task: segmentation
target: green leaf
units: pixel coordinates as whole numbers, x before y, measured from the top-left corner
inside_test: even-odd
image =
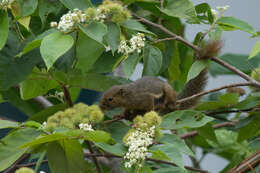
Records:
[[[191,150],[177,135],[173,134],[164,134],[162,138],[161,137],[160,142],[166,144],[171,145],[177,149],[178,149],[179,152],[182,152],[188,155],[195,157],[194,153]]]
[[[259,134],[260,126],[260,114],[258,113],[254,114],[256,115],[250,115],[255,117],[254,118],[254,119],[247,125],[239,129],[238,136],[238,137],[237,141],[240,142],[244,140],[248,139]]]
[[[10,103],[21,111],[25,113],[28,116],[30,116],[36,113],[42,109],[39,104],[38,104],[34,101],[33,100],[25,101],[20,98],[19,92],[18,90],[14,88],[10,88],[10,89],[2,93],[4,97],[5,98],[6,98],[9,103],[10,101]]]
[[[254,35],[255,33],[255,32],[252,26],[250,25],[246,22],[236,18],[232,17],[222,17],[218,19],[217,22],[220,27],[222,27],[223,30],[239,30],[247,32]]]
[[[48,70],[52,67],[55,62],[60,56],[64,54],[73,46],[74,42],[74,41],[71,35],[66,35],[60,32],[54,32],[56,33],[52,33],[47,36],[43,38],[40,48],[40,52],[46,65]]]
[[[216,143],[218,143],[214,129],[212,127],[211,123],[207,123],[207,124],[197,129],[199,135]]]
[[[35,51],[33,51],[25,55],[20,58],[13,58],[0,53],[0,90],[7,90],[11,87],[18,84],[20,82],[24,80],[31,72],[34,66],[41,61],[41,58],[39,52]]]
[[[201,71],[207,67],[208,67],[209,63],[209,61],[207,60],[197,60],[199,61],[195,61],[192,65],[189,71],[187,79],[187,82],[192,79],[199,75]]]
[[[137,52],[133,52],[135,53],[130,54],[124,62],[123,65],[123,70],[127,79],[130,78],[136,67],[136,66],[140,60],[141,58]]]
[[[3,48],[7,40],[8,36],[9,28],[8,15],[6,11],[2,10],[0,10],[0,27],[1,25],[0,30],[0,51]]]
[[[105,151],[118,156],[121,156],[125,155],[125,154],[127,151],[126,147],[122,144],[118,143],[114,145],[110,145],[105,143],[95,143],[95,145],[96,145]]]
[[[219,26],[215,26],[208,34],[208,35],[210,39],[211,40],[216,41],[217,40],[221,40],[221,38],[223,31]]]
[[[161,168],[154,171],[152,172],[157,173],[186,173],[188,172],[180,168],[171,166],[170,168]]]
[[[142,166],[140,170],[140,173],[153,173],[153,171],[150,167],[146,166]]]
[[[146,33],[153,35],[155,35],[155,34],[145,28],[144,25],[143,25],[139,22],[135,20],[131,19],[129,20],[128,20],[122,23],[122,26],[126,28],[131,30],[138,31]]]
[[[64,141],[57,142],[53,142],[48,144],[47,153],[47,157],[51,172],[60,173],[75,173],[73,172],[84,173],[85,171],[85,167],[84,156],[82,148],[80,144],[77,140],[62,140]]]
[[[76,47],[76,51],[78,60],[78,67],[84,72],[85,72],[89,71],[105,49],[103,45],[96,41],[92,39],[88,36],[82,32],[79,32],[78,39]]]
[[[0,129],[9,128],[15,128],[19,127],[19,123],[17,122],[6,120],[1,120],[0,118]]]
[[[152,151],[152,157],[151,158],[162,160],[167,160],[165,161],[171,160],[165,153],[160,150],[154,150],[156,151]]]
[[[143,56],[144,62],[144,66],[142,75],[145,76],[157,76],[160,71],[162,64],[162,54],[159,48],[149,45],[147,45],[144,50],[144,58]]]
[[[26,149],[22,149],[18,148],[19,146],[31,141],[32,140],[33,140],[40,135],[41,132],[36,130],[37,129],[29,128],[23,128],[12,132],[3,138],[1,139],[0,146],[0,171],[2,171],[9,167],[10,166],[19,158],[26,152]]]
[[[54,80],[49,78],[48,73],[42,73],[42,72],[36,68],[35,68],[31,74],[27,79],[22,82],[21,81],[20,88],[21,98],[25,100],[27,100],[41,95],[45,94],[51,89],[55,88],[60,85]]]
[[[79,25],[80,28],[82,32],[84,32],[87,36],[96,41],[100,43],[101,44],[103,44],[103,37],[106,35],[107,31],[107,26],[105,24],[98,22],[93,22],[89,24],[85,27],[81,25]]]
[[[182,110],[184,111],[177,111],[167,114],[164,117],[163,115],[163,120],[161,126],[162,128],[167,129],[172,129],[189,128],[195,128],[203,126],[209,122],[213,121],[214,119],[214,118],[206,116],[206,115],[198,111],[186,110]]]
[[[90,1],[91,0],[72,0],[74,1],[68,0],[60,0],[63,5],[71,10],[72,10],[76,8],[80,9],[81,10],[85,10],[90,7],[92,7],[92,5]]]
[[[26,45],[23,50],[22,52],[22,56],[23,55],[40,46],[43,38],[48,35],[57,31],[56,29],[51,29],[47,30],[41,34],[39,35],[32,41],[27,44]]]
[[[19,9],[18,12],[18,18],[31,15],[36,9],[38,4],[38,0],[18,0],[16,1]]]
[[[64,134],[59,133],[56,133],[48,135],[44,136],[41,136],[41,137],[27,143],[23,143],[25,144],[19,146],[19,148],[30,147],[31,147],[36,145],[45,143],[50,142],[61,140],[68,138],[68,136]]]
[[[164,13],[166,13],[165,14],[173,17],[177,17],[185,19],[190,23],[199,23],[199,21],[196,15],[196,12],[194,6],[192,2],[188,0],[176,0],[172,1],[168,1],[168,2],[165,8],[159,10]]]
[[[211,12],[211,8],[209,4],[207,3],[202,3],[197,5],[196,4],[195,9],[199,19],[202,21],[206,20],[207,21],[212,24],[214,21],[214,17]]]
[[[110,134],[104,131],[98,130],[94,130],[96,131],[89,131],[84,134],[84,138],[85,140],[89,140],[93,142],[101,142],[106,143],[110,141],[112,139]]]
[[[252,68],[257,68],[260,64],[260,55],[258,55],[255,57],[248,60],[248,55],[240,54],[234,54],[228,53],[218,57],[222,60],[234,66],[240,70],[247,74],[250,74],[252,70]],[[211,62],[210,65],[210,74],[214,76],[221,75],[227,75],[234,74],[234,72],[232,72],[224,67],[214,62]],[[252,64],[249,67],[248,63]]]
[[[106,43],[111,49],[112,53],[114,54],[114,53],[118,48],[120,41],[120,28],[117,24],[113,23],[112,24],[111,22],[107,24],[107,30],[108,30],[105,36],[104,35],[104,39]]]
[[[219,100],[225,104],[225,105],[229,106],[237,104],[239,99],[239,94],[237,93],[228,93],[224,94],[218,97],[218,101]]]
[[[59,104],[46,108],[39,112],[33,115],[29,118],[29,120],[38,121],[36,122],[42,123],[47,120],[48,117],[59,111],[61,111],[67,108],[67,104]]]
[[[168,143],[164,144],[163,144],[159,146],[157,145],[158,146],[153,146],[149,149],[153,151],[155,150],[159,150],[161,151],[170,158],[170,162],[171,161],[181,168],[184,169],[184,163],[182,155],[178,148],[173,145],[172,145]]]
[[[129,131],[130,127],[124,123],[120,122],[115,122],[108,125],[110,126],[106,127],[109,129],[107,129],[110,134],[111,134],[112,138],[116,140],[118,143],[122,143],[122,140],[125,134]],[[119,129],[121,130],[118,130]]]
[[[108,52],[103,52],[103,53],[97,60],[90,70],[89,73],[105,73],[112,72],[113,70],[114,65],[116,64],[118,60],[123,56],[117,53],[116,52],[114,56],[111,51]]]
[[[81,73],[73,73],[65,74],[60,72],[59,74],[58,71],[55,75],[56,79],[60,81],[70,85],[72,87],[79,87],[97,91],[103,92],[115,85],[118,85],[127,83],[131,81],[129,81],[123,78],[119,77],[112,76],[108,76],[97,74],[87,74],[87,76],[85,76]]]
[[[176,42],[174,42],[174,46],[173,55],[172,55],[168,69],[169,79],[168,77],[169,82],[172,82],[179,79],[181,75],[181,71],[180,66],[181,64],[179,51],[178,46]]]
[[[249,54],[249,59],[253,58],[254,57],[259,54],[260,50],[260,39],[254,46],[252,50],[251,51],[250,56]]]

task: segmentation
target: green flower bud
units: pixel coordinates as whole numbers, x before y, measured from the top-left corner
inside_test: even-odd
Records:
[[[54,131],[55,128],[57,128],[58,124],[54,122],[48,122],[45,129],[48,131],[52,131],[50,132]]]
[[[142,116],[139,115],[135,117],[133,121],[133,124],[144,123],[144,120]]]
[[[97,13],[96,9],[94,8],[89,8],[85,11],[86,15],[86,19],[88,20],[89,19],[94,19],[96,17]]]
[[[158,126],[160,125],[162,121],[160,116],[154,111],[153,111],[146,113],[144,116],[144,120],[150,127],[153,126]]]
[[[21,167],[23,168],[19,168],[19,169],[14,172],[16,173],[35,173],[33,169],[25,167]]]
[[[91,105],[93,106],[89,106],[87,110],[87,114],[89,115],[89,118],[91,122],[96,123],[101,122],[103,120],[104,116],[103,112],[101,110],[98,105]]]
[[[67,128],[72,128],[70,129],[74,128],[74,125],[72,121],[71,120],[71,119],[64,117],[61,121],[59,125]]]
[[[130,129],[123,138],[123,143],[126,144],[127,142],[128,137],[134,132],[135,132],[135,129]]]
[[[251,77],[257,81],[260,82],[260,67],[259,67],[255,69],[254,69],[251,74]],[[260,90],[260,89],[255,87],[251,87],[254,91],[259,92]]]
[[[81,123],[88,124],[89,124],[90,120],[87,118],[83,118],[81,122]]]
[[[154,135],[156,139],[157,139],[163,136],[163,134],[160,129],[161,128],[156,127],[155,130],[155,134]]]

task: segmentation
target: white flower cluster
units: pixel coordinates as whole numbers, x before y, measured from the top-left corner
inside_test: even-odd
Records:
[[[0,2],[0,9],[7,9],[9,4],[10,2],[11,4],[11,0],[2,0],[2,2]]]
[[[224,5],[226,6],[219,6],[215,7],[217,8],[217,10],[213,9],[211,9],[211,13],[213,14],[216,19],[217,17],[217,16],[220,12],[220,16],[223,16],[224,12],[231,6],[228,5]]]
[[[136,35],[132,36],[133,37],[129,40],[125,40],[121,41],[119,46],[118,51],[120,53],[124,53],[122,54],[128,55],[128,54],[133,52],[137,50],[138,53],[140,53],[142,48],[145,46],[145,35],[142,33],[137,33]]]
[[[105,9],[101,8],[97,8],[96,13],[97,11],[97,14],[95,18],[93,19],[100,22],[104,22],[104,21],[107,17],[105,11]]]
[[[45,120],[42,124],[42,128],[45,128],[47,126],[47,122]]]
[[[152,126],[151,128],[146,131],[144,131],[140,129],[138,129],[130,134],[126,141],[126,145],[129,146],[128,151],[124,157],[124,159],[126,159],[129,161],[125,162],[125,168],[130,168],[139,161],[144,160],[147,154],[147,150],[148,146],[152,144],[154,135],[155,133],[155,126]]]
[[[91,125],[91,124],[84,123],[80,123],[79,126],[79,128],[85,131],[94,131]]]
[[[82,11],[78,9],[74,9],[73,11],[70,11],[62,16],[59,22],[60,23],[55,22],[51,22],[51,27],[57,27],[60,31],[64,32],[68,32],[73,30],[76,26],[76,24],[80,23],[84,23],[86,20],[86,14],[82,12]]]

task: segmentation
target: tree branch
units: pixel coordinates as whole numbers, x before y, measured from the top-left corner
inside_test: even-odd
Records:
[[[177,39],[174,37],[168,37],[170,38],[166,38],[155,40],[157,41],[151,42],[154,44],[165,41],[173,40]]]
[[[18,166],[18,164],[22,162],[27,159],[30,155],[29,154],[26,154],[22,155],[19,159],[14,162],[14,164],[5,171],[2,173],[14,173]]]
[[[258,151],[256,152],[249,157],[247,158],[238,165],[231,169],[228,173],[244,173],[250,170],[254,167],[260,164],[260,151]]]
[[[73,102],[71,98],[70,93],[68,89],[65,84],[61,84],[62,89],[64,94],[64,97],[69,107],[72,107],[73,106]]]
[[[226,122],[222,123],[213,125],[213,128],[216,129],[224,127],[234,127],[236,124],[236,122]],[[192,131],[191,132],[178,136],[182,139],[185,139],[191,137],[193,137],[199,134],[198,133],[197,131]]]
[[[98,173],[102,173],[102,170],[98,161],[96,157],[97,156],[92,155],[94,156],[91,156],[93,160],[95,165],[96,165],[96,168]],[[89,141],[85,141],[85,143],[86,143],[91,154],[94,154],[94,152],[90,142]]]
[[[216,88],[209,90],[198,93],[186,98],[182,99],[176,101],[176,104],[180,104],[187,101],[195,98],[198,97],[214,92],[224,89],[233,87],[242,86],[255,86],[255,84],[251,82],[243,82],[245,83],[240,83],[227,85]]]
[[[132,16],[133,16],[140,20],[140,22],[142,22],[152,26],[173,37],[177,38],[175,39],[190,47],[195,51],[198,52],[200,51],[200,47],[197,46],[191,43],[180,36],[177,35],[161,25],[154,23],[133,13],[132,12]],[[234,72],[246,80],[252,83],[252,85],[256,86],[256,87],[260,88],[260,82],[258,82],[238,69],[231,65],[225,62],[220,59],[215,57],[216,58],[211,58],[213,61],[217,63]]]

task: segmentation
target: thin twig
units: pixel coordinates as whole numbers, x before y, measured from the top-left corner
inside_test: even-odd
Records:
[[[70,108],[71,107],[73,106],[73,102],[71,98],[70,93],[68,89],[65,84],[61,84],[61,85],[64,95],[65,100]]]
[[[236,125],[236,122],[226,122],[222,123],[213,125],[213,129],[216,129],[224,127],[230,127],[230,126],[232,127]],[[198,131],[191,131],[191,132],[178,136],[182,139],[185,139],[190,137],[194,137],[194,136],[198,135]]]
[[[138,19],[142,22],[150,25],[161,30],[162,31],[170,35],[171,36],[176,38],[176,40],[178,40],[182,42],[186,45],[190,47],[196,51],[199,51],[200,49],[200,48],[187,41],[180,36],[177,35],[170,31],[166,28],[161,25],[154,23],[148,20],[137,15],[133,13],[132,12],[132,16],[136,17]]]
[[[158,24],[160,24],[161,26],[162,22],[162,12],[160,11],[158,18]],[[160,5],[162,10],[164,7],[164,0],[160,0]]]
[[[124,116],[121,116],[114,118],[110,120],[107,120],[103,122],[104,124],[105,125],[106,125],[110,123],[118,121],[124,118]]]
[[[256,111],[260,111],[260,108],[256,107],[251,108],[238,110],[228,110],[218,111],[214,111],[206,113],[209,117],[210,116],[218,114],[229,113],[234,113],[249,112]]]
[[[173,40],[177,39],[174,37],[171,37],[167,38],[159,39],[153,42],[153,44],[154,44],[165,41]]]
[[[36,162],[30,162],[32,163],[20,164],[16,166],[17,168],[26,167],[32,167],[36,165],[38,163]],[[43,164],[48,162],[48,160],[44,160],[40,163]]]
[[[17,165],[27,159],[30,155],[29,154],[25,154],[23,155],[19,158],[19,159],[14,162],[14,164],[5,171],[2,173],[14,173],[17,168]]]
[[[176,104],[180,104],[187,101],[201,96],[214,92],[224,89],[233,87],[242,86],[255,86],[255,83],[249,82],[243,82],[245,83],[240,83],[227,85],[212,89],[198,93],[186,98],[182,99],[176,101]]]
[[[98,161],[96,157],[97,156],[91,156],[93,160],[95,165],[96,165],[96,168],[98,173],[102,173],[102,170]],[[94,154],[94,151],[92,147],[90,142],[89,141],[85,141],[85,142],[87,145],[90,152],[90,153]]]

